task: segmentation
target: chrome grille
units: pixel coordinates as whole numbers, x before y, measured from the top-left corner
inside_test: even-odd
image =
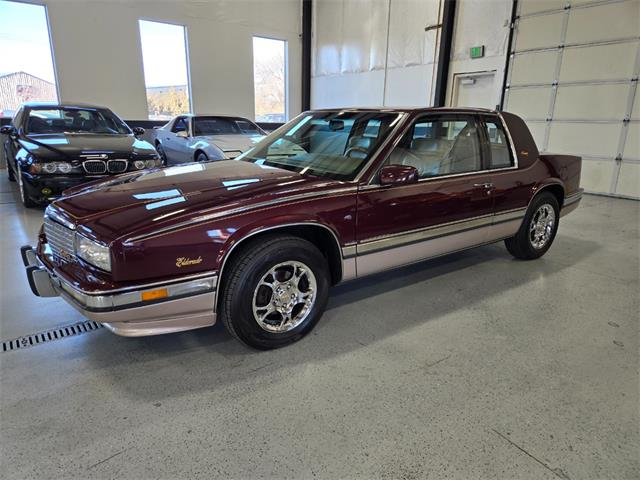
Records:
[[[107,164],[107,168],[110,173],[121,173],[127,171],[128,161],[123,159],[115,159],[113,160],[108,160]]]
[[[44,229],[47,241],[55,257],[66,261],[75,260],[75,249],[74,245],[75,235],[75,231],[68,228],[60,224],[45,216],[44,223]]]
[[[104,174],[107,170],[107,166],[105,161],[99,160],[88,160],[83,162],[83,167],[86,172],[90,174]]]

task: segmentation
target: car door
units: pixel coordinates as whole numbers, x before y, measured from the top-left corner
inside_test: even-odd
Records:
[[[187,138],[185,137],[178,136],[178,133],[183,132],[188,135],[189,130],[188,119],[186,116],[178,116],[168,130],[163,133],[163,137],[162,144],[168,159],[175,162],[180,162],[189,161],[185,157],[185,149],[184,147],[187,142]]]
[[[449,113],[423,116],[414,121],[383,164],[411,165],[418,170],[419,179],[416,183],[393,186],[380,186],[375,178],[369,185],[361,186],[358,196],[357,227],[357,275],[361,276],[418,261],[483,243],[487,240],[492,218],[493,204],[491,177],[485,170],[478,116],[470,114]]]
[[[479,116],[481,127],[481,139],[483,143],[486,162],[486,167],[490,174],[493,186],[494,216],[492,228],[488,240],[493,241],[510,237],[516,233],[526,212],[532,189],[534,186],[528,176],[518,167],[512,140],[499,115],[493,114],[483,114]]]

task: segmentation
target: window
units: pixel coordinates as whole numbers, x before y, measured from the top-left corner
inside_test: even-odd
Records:
[[[444,175],[473,172],[481,169],[481,157],[477,129],[474,119],[457,116],[453,118],[441,117],[431,120],[421,120],[416,123],[405,136],[391,154],[387,161],[388,164],[408,165],[415,167],[418,171],[420,178],[426,178]]]
[[[490,164],[489,168],[504,168],[512,166],[512,160],[509,151],[509,147],[504,130],[498,122],[494,121],[486,121],[486,126],[490,149]]]
[[[287,118],[286,107],[287,102],[286,95],[286,77],[287,73],[286,62],[286,41],[257,37],[253,37],[254,90],[255,100],[255,120],[259,122],[286,122]]]
[[[184,132],[188,132],[188,121],[186,117],[178,117],[175,121],[173,126],[171,130],[173,133]]]
[[[399,118],[398,114],[370,112],[315,112],[301,117],[277,130],[238,158],[261,165],[280,168],[319,177],[341,180],[350,180],[354,178],[381,143],[394,123]],[[371,125],[377,125],[376,135],[371,135]]]
[[[186,31],[185,26],[141,20],[139,22],[149,119],[156,120],[167,119],[179,114],[186,113],[191,110],[190,105],[189,77],[188,69]]]
[[[237,134],[262,134],[258,126],[247,120],[230,117],[199,117],[193,117],[194,133],[195,136],[210,135]]]
[[[33,134],[68,133],[83,134],[99,134],[103,135],[116,134],[131,134],[130,129],[116,116],[110,111],[106,109],[82,108],[69,107],[61,108],[33,108],[27,107],[28,115],[26,133]]]
[[[44,6],[10,1],[0,1],[0,37],[2,41],[2,52],[0,56],[0,117],[12,117],[23,102],[34,101],[50,101],[54,102],[58,100],[46,9]]]

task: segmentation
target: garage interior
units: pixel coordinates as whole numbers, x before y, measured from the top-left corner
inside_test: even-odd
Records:
[[[18,248],[35,241],[43,220],[43,208],[23,208],[16,185],[7,181],[6,159],[0,155],[1,268],[0,301],[0,459],[4,478],[489,478],[631,479],[640,477],[639,349],[640,283],[640,1],[636,0],[227,0],[147,2],[40,0],[25,4],[43,11],[51,52],[55,101],[107,105],[130,125],[149,127],[166,122],[151,118],[139,24],[142,20],[184,26],[189,104],[192,113],[237,115],[276,126],[281,118],[258,114],[255,84],[254,37],[284,41],[284,122],[306,110],[335,107],[458,106],[502,109],[524,117],[541,151],[581,156],[584,198],[576,211],[561,220],[559,233],[547,255],[533,263],[514,260],[500,242],[335,286],[321,322],[304,340],[285,348],[261,353],[236,342],[221,325],[182,333],[136,338],[116,337],[57,298],[35,298],[29,288]],[[5,83],[24,100],[34,96],[35,80],[20,76],[19,86]],[[30,54],[3,42],[5,58]],[[12,106],[0,105],[2,126],[10,121]],[[2,79],[6,60],[0,60],[0,98],[5,94]],[[0,17],[0,38],[8,22]]]

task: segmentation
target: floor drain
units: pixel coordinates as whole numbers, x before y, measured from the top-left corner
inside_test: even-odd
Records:
[[[92,321],[86,321],[60,327],[55,329],[37,333],[2,342],[2,352],[12,351],[27,348],[67,337],[79,335],[103,328],[102,324]]]

